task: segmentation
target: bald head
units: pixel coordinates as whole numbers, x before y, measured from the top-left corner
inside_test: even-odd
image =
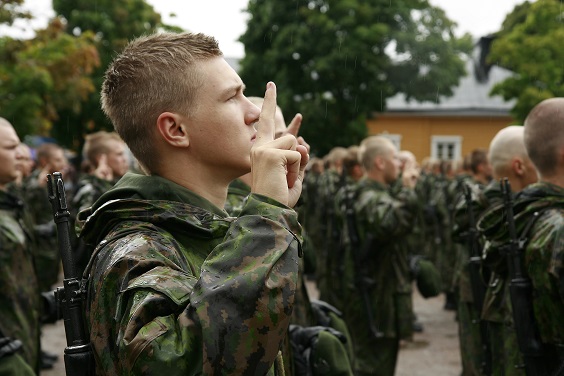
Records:
[[[511,162],[514,157],[518,157],[524,159],[528,159],[527,151],[525,147],[524,138],[524,130],[523,126],[513,125],[502,129],[495,135],[490,144],[489,149],[489,160],[496,177],[502,177],[510,166]]]
[[[535,165],[542,177],[551,177],[557,173],[559,168],[562,168],[562,153],[564,153],[564,98],[552,98],[543,101],[533,108],[525,120],[525,129],[524,134],[525,144],[529,157]]]
[[[372,169],[375,158],[379,156],[387,156],[395,151],[395,145],[388,139],[384,137],[380,136],[370,136],[362,141],[360,145],[359,152],[359,158],[360,162],[364,168],[368,171]]]
[[[9,121],[4,118],[0,117],[0,126],[4,127],[8,127],[13,128],[12,124]]]

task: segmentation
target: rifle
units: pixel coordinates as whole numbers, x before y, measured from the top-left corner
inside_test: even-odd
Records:
[[[360,249],[360,241],[355,221],[355,216],[354,209],[351,202],[350,192],[347,185],[344,189],[344,197],[346,224],[349,235],[350,243],[354,266],[355,282],[356,287],[360,292],[363,305],[367,318],[370,331],[375,338],[382,338],[384,335],[377,327],[374,321],[372,308],[367,289],[367,284],[371,283],[363,273],[364,268],[362,264],[362,257],[369,253],[371,245],[373,243],[371,234],[368,234],[362,249]]]
[[[540,338],[540,334],[534,318],[532,294],[532,284],[524,269],[524,259],[523,255],[527,239],[523,236],[517,240],[513,209],[513,199],[509,180],[506,178],[500,182],[503,197],[510,240],[508,247],[507,259],[510,282],[509,288],[515,328],[519,348],[525,362],[524,367],[528,376],[550,375],[544,356],[545,352]],[[534,218],[526,227],[524,235],[532,225]]]
[[[468,247],[470,252],[469,265],[470,280],[472,289],[472,294],[475,306],[480,314],[484,303],[486,291],[486,285],[483,283],[481,271],[482,262],[481,255],[481,249],[478,238],[474,213],[472,205],[471,191],[469,185],[463,184],[463,191],[467,207],[469,226],[467,236]],[[478,321],[482,346],[483,357],[482,366],[482,373],[485,375],[491,375],[492,369],[491,348],[488,333],[488,326],[487,322],[478,317]]]
[[[67,345],[64,351],[65,370],[67,376],[94,375],[94,359],[83,315],[83,298],[86,292],[81,287],[80,275],[77,270],[71,243],[70,228],[69,223],[70,213],[67,206],[64,184],[60,171],[55,173],[47,175],[48,183],[48,195],[52,207],[54,219],[57,229],[58,243],[62,261],[64,274],[63,287],[58,287],[55,293],[57,303],[63,315]]]

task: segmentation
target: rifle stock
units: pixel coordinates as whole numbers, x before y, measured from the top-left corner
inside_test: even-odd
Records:
[[[47,176],[48,182],[48,193],[57,230],[58,243],[62,261],[64,274],[63,287],[58,287],[55,293],[58,304],[63,315],[67,345],[64,351],[65,370],[67,376],[94,375],[94,358],[85,326],[85,322],[83,314],[83,298],[86,292],[82,289],[73,254],[69,220],[70,214],[67,205],[63,179],[61,172],[56,172]]]

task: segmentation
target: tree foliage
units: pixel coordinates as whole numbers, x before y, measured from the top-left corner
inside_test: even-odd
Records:
[[[22,8],[22,4],[24,3],[24,0],[0,0],[0,24],[8,25],[12,25],[15,20],[25,18],[29,19],[31,17],[30,13]]]
[[[515,7],[513,11],[507,16],[491,47],[489,58],[490,63],[497,64],[514,72],[516,74],[493,87],[492,94],[500,94],[505,100],[516,99],[517,102],[511,113],[517,120],[522,122],[533,107],[540,102],[545,99],[557,96],[564,96],[564,50],[561,45],[564,38],[564,29],[562,7],[561,2],[557,0],[539,0],[533,3],[526,2]]]
[[[449,20],[441,9],[431,6],[427,0],[369,0],[292,0],[286,1],[250,0],[248,10],[250,17],[245,34],[240,39],[245,46],[245,56],[241,62],[241,75],[251,95],[262,95],[267,81],[275,81],[278,87],[278,101],[287,116],[300,112],[304,114],[302,133],[318,154],[323,154],[336,145],[346,146],[357,143],[366,135],[365,117],[385,108],[386,99],[399,92],[405,93],[408,99],[437,101],[440,95],[450,96],[465,72],[461,53],[470,51],[472,43],[468,35],[458,39],[452,34],[455,24]]]
[[[81,112],[67,111],[57,124],[53,135],[65,143],[78,147],[77,142],[81,142],[85,134],[100,129],[112,129],[111,125],[101,110],[100,103],[100,91],[105,70],[110,62],[129,40],[135,37],[154,32],[159,28],[176,29],[162,24],[160,15],[144,0],[95,0],[53,0],[53,6],[56,13],[64,17],[68,24],[68,32],[75,35],[81,35],[85,33],[94,33],[101,64],[92,74],[95,89],[87,98]]]
[[[7,118],[14,124],[21,137],[31,134],[49,135],[54,122],[58,121],[60,113],[64,111],[80,112],[81,102],[95,89],[89,75],[99,63],[97,51],[93,43],[94,36],[90,33],[77,37],[68,35],[61,20],[56,18],[43,30],[39,30],[34,38],[29,40],[19,40],[8,37],[0,37],[0,116]]]

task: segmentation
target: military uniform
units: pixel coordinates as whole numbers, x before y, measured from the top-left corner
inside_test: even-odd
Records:
[[[27,364],[37,372],[38,368],[39,348],[39,330],[40,296],[34,267],[33,252],[33,238],[28,228],[28,223],[25,219],[22,201],[0,189],[0,328],[0,332],[11,338],[20,340],[23,344],[21,355]]]
[[[93,266],[90,273],[87,315],[97,366],[105,374],[215,374],[224,373],[283,374],[283,368],[279,350],[286,334],[293,305],[296,286],[300,228],[294,211],[264,196],[251,195],[238,218],[231,218],[221,209],[186,189],[158,176],[145,176],[128,173],[93,205],[94,212],[84,224],[81,235],[88,244],[99,244],[93,256]],[[83,218],[89,212],[81,212],[78,218]]]
[[[411,282],[406,244],[402,240],[412,227],[417,199],[413,190],[404,189],[394,198],[383,184],[364,178],[358,184],[354,206],[356,226],[362,247],[358,250],[351,250],[346,262],[344,279],[348,290],[342,295],[350,297],[345,305],[345,318],[353,339],[355,358],[355,375],[394,375],[400,339],[410,339],[412,335],[412,325],[413,319]],[[370,305],[370,313],[366,308],[356,283],[360,276],[363,280],[363,284],[367,291]],[[372,333],[368,324],[368,314],[372,315],[376,327],[383,337],[378,338]],[[353,251],[359,252],[355,257]],[[357,265],[363,266],[359,271]]]
[[[492,272],[488,283],[481,314],[481,319],[487,321],[492,355],[492,376],[499,376],[508,375],[525,376],[525,371],[522,367],[523,361],[519,351],[514,325],[509,294],[509,277],[507,269],[507,258],[504,249],[509,240],[506,236],[498,239],[497,233],[506,225],[501,192],[499,188],[499,183],[495,182],[487,187],[483,194],[489,197],[490,205],[477,224],[478,230],[485,240],[483,255],[484,259],[484,265]]]
[[[289,337],[282,352],[287,354],[285,366],[288,375],[304,375],[310,373],[335,376],[342,375],[352,375],[350,358],[352,357],[352,345],[350,335],[347,328],[338,311],[332,311],[331,307],[324,309],[318,307],[327,307],[323,304],[317,304],[313,305],[309,297],[303,276],[304,266],[303,257],[299,261],[299,270],[294,307],[290,321],[292,325],[290,333],[292,344]],[[230,215],[235,216],[239,215],[251,191],[249,186],[237,178],[230,184],[225,205],[225,209]],[[317,343],[315,351],[310,350],[313,342]],[[304,355],[308,353],[314,354],[310,359]],[[332,328],[340,332],[328,331],[327,327]],[[317,335],[317,341],[311,340]]]
[[[524,257],[524,268],[531,280],[533,288],[533,309],[536,322],[547,356],[544,362],[548,369],[554,368],[558,362],[564,363],[564,324],[561,319],[564,315],[564,271],[562,266],[564,257],[564,189],[548,183],[541,182],[529,186],[517,195],[514,206],[516,236],[524,236],[527,240]],[[510,239],[505,222],[505,209],[501,206],[488,212],[480,222],[480,228],[491,243],[499,249],[509,243]],[[505,311],[505,336],[504,340],[510,351],[506,356],[508,360],[507,369],[510,370],[516,366],[523,367],[523,359],[517,352],[517,343],[514,325],[511,308],[508,287],[504,287]],[[541,213],[528,232],[524,232],[535,212]],[[525,374],[522,369],[518,373],[514,371],[510,374]],[[506,286],[509,282],[507,276]]]
[[[107,191],[114,185],[115,181],[111,181],[103,179],[91,174],[84,174],[78,179],[77,188],[72,200],[72,209],[79,212],[91,206],[101,195]]]
[[[27,207],[30,211],[33,222],[34,234],[37,240],[38,244],[35,255],[37,275],[40,291],[50,291],[54,285],[58,282],[60,269],[60,257],[56,229],[53,219],[52,209],[48,197],[47,187],[39,185],[38,181],[40,171],[36,170],[27,178],[24,184],[23,193],[23,197]],[[48,179],[45,175],[44,180]]]

